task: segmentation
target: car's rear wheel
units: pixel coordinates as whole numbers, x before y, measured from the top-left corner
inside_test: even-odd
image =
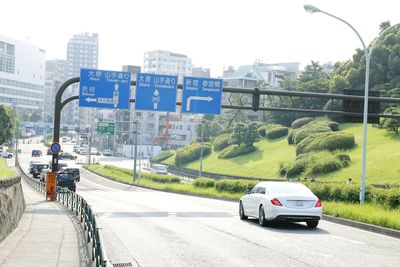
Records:
[[[265,212],[263,207],[262,204],[259,208],[259,225],[264,226],[268,225],[267,224],[265,217]]]
[[[311,221],[307,221],[306,223],[308,228],[316,228],[318,225],[319,221],[318,220],[315,220]]]
[[[239,207],[239,215],[241,220],[245,220],[248,219],[248,216],[245,215],[244,209],[242,203],[243,202],[240,202]]]

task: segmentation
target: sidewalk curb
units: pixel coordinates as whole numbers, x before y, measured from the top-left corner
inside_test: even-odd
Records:
[[[356,228],[363,230],[396,238],[400,239],[400,230],[391,229],[366,223],[360,222],[355,221],[323,214],[322,216],[322,220],[351,227]],[[211,199],[228,201],[233,202],[239,202],[236,200],[225,198],[215,197],[206,195],[192,194],[184,192],[177,192],[152,188],[146,186],[136,185],[131,184],[115,180],[109,177],[103,176],[92,171],[88,169],[84,166],[82,166],[85,170],[91,173],[104,178],[111,181],[123,184],[143,188],[163,192],[165,192],[183,195],[192,196]]]
[[[389,236],[400,239],[400,231],[398,230],[383,227],[370,224],[351,220],[332,216],[330,215],[326,215],[324,214],[322,218],[323,220],[339,224],[356,228],[384,235]]]

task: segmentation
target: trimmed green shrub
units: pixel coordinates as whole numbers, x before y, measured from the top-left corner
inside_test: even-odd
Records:
[[[339,131],[339,128],[340,124],[336,122],[332,121],[331,121],[327,124],[331,129],[333,131]]]
[[[253,146],[250,147],[243,144],[239,146],[235,145],[231,145],[228,147],[222,150],[218,156],[219,159],[224,159],[236,157],[242,155],[243,155],[254,152],[257,149]]]
[[[234,193],[241,193],[247,190],[249,190],[253,188],[259,181],[242,180],[222,179],[224,180],[220,180],[215,183],[215,189],[219,191],[224,191]]]
[[[141,179],[145,179],[150,180],[154,182],[161,183],[180,183],[181,181],[182,180],[178,177],[170,175],[153,174],[147,173],[142,173],[141,175]]]
[[[355,142],[354,135],[348,133],[340,132],[325,132],[321,133],[313,134],[307,137],[298,144],[296,150],[296,155],[298,155],[314,151],[318,151],[327,150],[331,151],[338,150],[343,150],[352,148],[355,146]]]
[[[172,150],[168,150],[166,151],[162,151],[156,156],[151,160],[154,162],[161,162],[169,158],[175,154],[176,153]]]
[[[201,143],[195,142],[188,145],[183,148],[176,151],[175,164],[175,165],[180,166],[199,159],[200,158],[201,150]],[[209,155],[211,152],[211,144],[209,143],[203,143],[203,157]]]
[[[316,133],[327,132],[332,132],[331,128],[327,125],[327,122],[313,121],[315,122],[311,122],[304,126],[296,130],[294,134],[293,141],[294,144],[299,144],[302,140],[311,135]]]
[[[342,163],[337,156],[327,151],[320,151],[322,152],[302,154],[297,157],[295,161],[280,164],[279,174],[288,178],[295,178],[299,176],[304,173],[304,176],[310,176],[312,177],[319,174],[323,174],[331,172],[338,170],[343,167]],[[342,156],[348,156],[343,154],[342,154]]]
[[[215,180],[210,178],[197,178],[193,183],[194,186],[197,187],[206,188],[210,188],[215,186]]]
[[[214,141],[214,150],[216,151],[220,151],[229,146],[230,145],[229,140],[230,142],[230,134],[221,134],[223,135],[219,135]]]
[[[294,144],[294,138],[296,131],[292,129],[290,129],[288,134],[287,139],[289,145]]]
[[[291,127],[292,129],[296,129],[301,127],[305,125],[314,120],[314,118],[310,117],[305,117],[297,119],[296,120],[292,122]]]
[[[340,154],[336,155],[336,156],[340,162],[343,168],[344,167],[348,167],[350,164],[351,160],[349,155],[345,154]]]
[[[282,137],[287,135],[288,133],[288,127],[278,124],[271,124],[267,125],[263,125],[258,128],[258,131],[261,136],[262,137],[266,137],[269,139],[274,139]]]

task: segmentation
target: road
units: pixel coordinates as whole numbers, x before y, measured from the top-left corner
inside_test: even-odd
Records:
[[[307,229],[305,224],[295,223],[265,227],[260,227],[255,220],[241,221],[238,216],[237,203],[226,201],[175,194],[144,189],[113,182],[82,170],[81,181],[77,187],[77,193],[83,196],[92,206],[98,217],[98,225],[102,227],[108,254],[113,263],[122,263],[131,262],[133,266],[398,266],[400,259],[400,240],[393,238],[324,221],[315,230]],[[41,145],[27,145],[23,152]],[[21,157],[27,162],[29,154]]]

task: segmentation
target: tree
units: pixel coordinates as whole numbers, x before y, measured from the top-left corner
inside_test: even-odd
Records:
[[[216,137],[219,133],[221,130],[221,126],[216,122],[215,121],[203,120],[200,125],[199,123],[196,128],[196,132],[198,140],[201,140],[202,132],[202,127],[204,127],[203,130],[203,141],[208,141],[212,138]]]
[[[257,123],[253,122],[249,124],[246,130],[246,132],[244,138],[244,142],[248,147],[252,147],[254,142],[255,142],[259,141],[261,137],[258,131],[258,127]]]
[[[244,123],[238,122],[240,123],[235,124],[233,132],[231,135],[230,142],[231,144],[235,144],[239,146],[241,144],[244,142],[245,136],[246,131]]]
[[[302,72],[299,78],[299,82],[301,83],[305,83],[310,81],[321,80],[326,80],[328,77],[327,73],[324,71],[321,65],[319,65],[319,62],[311,61],[311,64],[306,66],[304,70],[304,72]]]
[[[397,136],[399,132],[400,123],[400,119],[398,118],[383,118],[381,122],[381,125],[389,131],[394,131]],[[400,115],[400,107],[389,107],[391,108],[387,108],[384,112],[384,114],[393,114]]]
[[[1,124],[0,131],[0,145],[11,140],[13,133],[15,122],[15,118],[13,114],[12,110],[9,106],[0,105],[0,126]]]

